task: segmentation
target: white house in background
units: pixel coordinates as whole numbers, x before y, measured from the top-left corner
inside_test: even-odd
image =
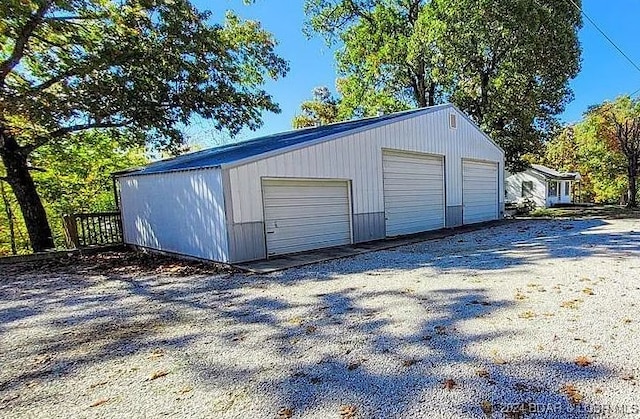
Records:
[[[530,199],[535,203],[537,207],[550,207],[559,204],[569,204],[574,202],[575,191],[580,182],[581,178],[579,173],[561,173],[545,166],[533,164],[529,169],[522,172],[513,174],[508,174],[505,181],[506,187],[506,202],[513,203],[526,199]]]
[[[117,176],[125,244],[229,263],[263,259],[274,256],[320,248],[351,244],[499,219],[504,215],[504,152],[466,116],[451,104],[282,133],[184,155]]]

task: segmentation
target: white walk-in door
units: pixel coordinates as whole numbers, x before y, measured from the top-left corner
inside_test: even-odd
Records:
[[[443,157],[423,154],[383,150],[383,171],[386,236],[395,236],[415,233],[443,228],[445,224],[444,215],[445,211],[444,190],[444,162]]]
[[[262,184],[267,252],[269,256],[348,244],[351,244],[351,211],[349,185],[348,181],[281,179],[263,179]]]
[[[463,224],[470,224],[498,219],[499,213],[498,163],[465,160],[463,162]]]

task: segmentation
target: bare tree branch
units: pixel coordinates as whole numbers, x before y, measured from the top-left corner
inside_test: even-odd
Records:
[[[4,84],[7,76],[18,64],[23,57],[30,39],[37,27],[42,23],[44,16],[52,5],[52,0],[47,0],[42,2],[36,12],[31,15],[20,31],[12,52],[6,60],[0,63],[0,86]]]

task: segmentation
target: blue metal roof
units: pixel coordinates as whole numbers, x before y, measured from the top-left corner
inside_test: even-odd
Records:
[[[121,174],[122,176],[160,173],[209,167],[218,167],[286,148],[322,139],[322,138],[344,133],[354,130],[365,129],[369,126],[425,111],[425,108],[364,119],[356,120],[297,130],[265,136],[245,141],[212,148],[179,156],[174,158],[154,162],[138,170],[132,170]]]

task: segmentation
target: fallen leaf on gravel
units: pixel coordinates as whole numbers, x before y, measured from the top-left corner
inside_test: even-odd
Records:
[[[306,326],[305,330],[307,334],[311,334],[315,332],[317,329],[317,327],[312,325],[308,325],[310,326]]]
[[[340,414],[342,419],[352,419],[354,418],[357,411],[357,407],[354,405],[342,405],[340,409]]]
[[[469,305],[476,305],[489,306],[493,305],[490,302],[484,301],[473,300],[466,304]]]
[[[108,381],[100,381],[102,382],[98,382],[90,385],[91,390],[92,389],[97,387],[100,386],[104,385],[108,383]]]
[[[623,318],[623,323],[628,324],[632,322],[632,319],[626,318],[624,320]]]
[[[580,356],[576,358],[574,362],[575,364],[581,367],[586,367],[592,364],[592,362],[588,357],[584,356]]]
[[[152,351],[150,356],[149,357],[150,359],[154,359],[159,358],[164,356],[165,352],[163,349],[157,348]]]
[[[457,386],[457,383],[452,379],[446,379],[443,384],[443,388],[448,390],[452,390],[453,388]]]
[[[493,412],[493,406],[491,402],[485,400],[480,403],[481,408],[485,415],[491,417],[491,416]]]
[[[6,397],[2,399],[0,399],[0,405],[4,405],[4,404],[17,399],[20,397],[19,394],[15,394]]]
[[[526,295],[519,291],[515,293],[515,300],[519,300],[520,301],[524,300],[528,298]]]
[[[164,370],[161,370],[157,371],[152,374],[151,375],[148,380],[154,380],[168,375],[169,373],[168,371]]]
[[[96,407],[106,403],[109,401],[109,398],[103,398],[99,399],[90,404],[90,407]]]
[[[490,376],[490,374],[488,370],[484,368],[483,368],[476,370],[476,374],[478,377],[485,378],[489,378]]]
[[[288,321],[288,323],[299,326],[301,326],[304,322],[303,318],[299,316],[295,316],[286,321]]]
[[[418,360],[414,358],[410,358],[410,359],[403,360],[402,365],[405,367],[409,367],[414,365],[419,362],[418,361]]]
[[[634,380],[635,376],[633,374],[627,373],[628,374],[624,374],[621,378],[623,379],[621,380],[629,381]]]
[[[292,418],[294,412],[293,409],[284,407],[278,411],[278,419],[288,419]]]
[[[573,384],[566,384],[561,388],[561,392],[562,392],[567,396],[569,400],[572,404],[577,405],[581,403],[583,399],[583,396],[577,389]]]
[[[501,365],[507,364],[507,361],[499,355],[498,351],[497,350],[493,350],[492,353],[492,360],[494,364]]]
[[[44,354],[42,355],[36,356],[34,359],[34,363],[37,364],[43,364],[47,363],[53,359],[54,357],[53,355],[49,354]]]
[[[590,288],[586,288],[581,291],[585,294],[590,295],[595,295],[594,291]]]
[[[434,329],[438,335],[444,335],[447,333],[446,328],[445,326],[435,326]]]
[[[518,317],[524,319],[532,319],[538,316],[537,315],[534,311],[529,310],[519,314]]]
[[[361,362],[359,361],[353,361],[355,362],[351,362],[347,365],[347,369],[351,371],[356,369],[360,367],[361,366]]]
[[[580,308],[579,307],[580,303],[584,302],[583,301],[579,299],[573,299],[575,300],[571,300],[565,301],[561,303],[561,307],[565,308],[574,309]]]
[[[176,393],[181,394],[185,394],[191,392],[193,389],[194,388],[190,386],[186,386],[182,388]]]
[[[315,384],[316,385],[321,383],[322,381],[323,380],[319,377],[311,377],[309,380],[311,384]]]

